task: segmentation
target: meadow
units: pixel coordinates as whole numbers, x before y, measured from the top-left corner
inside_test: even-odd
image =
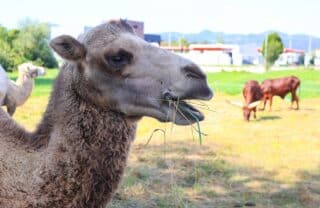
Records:
[[[208,82],[215,92],[215,96],[210,102],[191,102],[206,114],[206,120],[200,123],[202,135],[202,145],[199,144],[199,136],[197,132],[197,125],[186,127],[181,127],[168,123],[164,124],[150,118],[143,118],[139,125],[138,132],[129,157],[129,161],[123,181],[110,207],[182,207],[204,207],[247,207],[302,208],[307,207],[320,208],[320,71],[308,69],[299,69],[287,71],[274,71],[261,74],[242,72],[230,72],[208,73]],[[228,105],[225,100],[243,100],[241,93],[244,82],[250,79],[260,80],[287,75],[296,75],[303,81],[299,94],[301,101],[301,110],[289,110],[290,102],[287,100],[275,99],[272,111],[257,112],[257,119],[248,123],[243,121],[241,109]],[[59,70],[48,70],[47,76],[36,79],[36,86],[31,97],[24,106],[18,108],[14,118],[28,129],[33,130],[45,109],[54,78]],[[9,75],[13,80],[18,75],[14,73]]]

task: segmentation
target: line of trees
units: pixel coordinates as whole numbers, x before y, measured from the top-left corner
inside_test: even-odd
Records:
[[[30,61],[36,64],[51,68],[57,67],[58,63],[54,56],[52,51],[48,45],[50,38],[50,25],[47,23],[40,23],[29,20],[25,20],[20,23],[18,29],[8,29],[0,25],[0,64],[7,70],[16,70],[18,65],[24,62]]]

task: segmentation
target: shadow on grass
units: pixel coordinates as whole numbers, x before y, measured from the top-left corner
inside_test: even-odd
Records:
[[[136,159],[130,161],[120,188],[110,207],[114,208],[119,207],[146,207],[150,208],[155,207],[192,207],[196,208],[216,207],[221,208],[240,207],[247,208],[245,207],[302,208],[306,207],[317,208],[320,206],[320,169],[314,173],[304,172],[298,173],[301,182],[291,185],[276,180],[276,176],[280,173],[267,171],[260,168],[237,166],[228,162],[211,147],[206,146],[192,145],[187,142],[176,142],[165,145],[150,145],[146,147],[142,145],[135,145],[131,153]]]
[[[299,111],[316,111],[316,109],[314,108],[302,108],[297,110],[297,109],[294,110]]]
[[[282,119],[282,117],[278,116],[263,116],[259,117],[256,121],[260,121],[275,120]]]

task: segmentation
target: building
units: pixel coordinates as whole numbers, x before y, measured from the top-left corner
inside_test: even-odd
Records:
[[[282,54],[281,53],[279,57],[276,61],[275,64],[275,66],[285,66],[300,65],[304,64],[304,59],[305,53],[303,50],[299,50],[290,48],[285,48]]]
[[[157,34],[144,34],[144,22],[131,20],[126,20],[127,23],[132,27],[134,31],[137,35],[138,36],[143,39],[147,41],[147,42],[154,43],[159,46],[161,42],[161,36]],[[85,32],[91,29],[93,27],[85,26],[84,29]]]
[[[144,39],[144,22],[131,20],[126,20],[129,25],[133,28],[135,32],[140,38]]]
[[[155,43],[159,46],[160,46],[161,40],[161,36],[156,34],[144,34],[144,40],[150,43]]]
[[[223,44],[192,44],[188,47],[181,47],[177,46],[173,47],[161,47],[163,48],[179,54],[180,55],[191,60],[200,65],[238,65],[238,66],[242,65],[242,56],[240,52],[240,48],[239,45]]]
[[[320,49],[316,49],[318,50],[315,50],[314,65],[318,67],[320,67]]]
[[[139,37],[143,39],[144,37],[144,23],[139,21],[127,20],[126,20],[128,24],[132,27],[134,31]],[[84,27],[84,32],[85,32],[91,29],[93,27],[87,26]]]
[[[257,44],[253,43],[249,43],[247,44],[242,44],[240,47],[240,53],[242,54],[243,58],[243,64],[250,65],[262,65],[263,63],[263,58],[261,52],[257,50]]]

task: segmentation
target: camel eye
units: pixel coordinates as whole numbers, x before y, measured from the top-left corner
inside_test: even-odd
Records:
[[[122,50],[121,50],[115,54],[107,54],[106,57],[105,57],[109,65],[110,64],[112,67],[117,68],[121,68],[128,64],[130,64],[132,60],[132,54],[126,51]]]

